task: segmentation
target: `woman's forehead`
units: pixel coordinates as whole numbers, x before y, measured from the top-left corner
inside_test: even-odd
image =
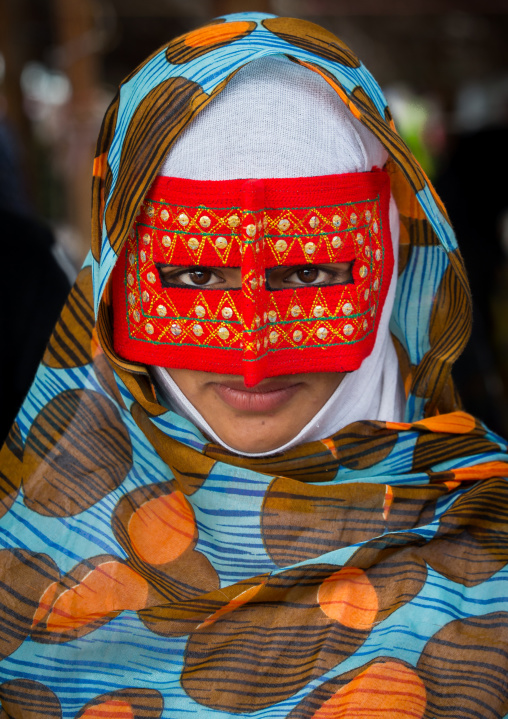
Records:
[[[238,178],[297,177],[367,171],[375,165],[382,167],[389,156],[377,138],[351,114],[333,88],[318,74],[279,55],[252,61],[242,68],[230,81],[226,87],[192,122],[173,145],[160,171],[161,175],[199,180],[226,180]]]

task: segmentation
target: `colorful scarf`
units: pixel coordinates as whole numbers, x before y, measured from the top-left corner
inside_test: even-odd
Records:
[[[507,444],[459,408],[449,371],[470,333],[470,298],[463,266],[447,216],[424,174],[396,132],[378,85],[350,50],[330,33],[306,21],[248,13],[223,18],[168,43],[127,78],[109,109],[100,134],[94,172],[92,249],[56,326],[33,385],[0,456],[0,694],[2,717],[152,719],[190,716],[218,719],[244,714],[261,718],[321,719],[338,718],[484,719],[508,717],[508,492]],[[112,352],[109,277],[157,170],[180,132],[246,62],[280,53],[322,75],[352,112],[387,147],[392,188],[401,216],[400,276],[391,326],[407,391],[406,423],[356,422],[330,437],[269,458],[246,459],[208,442],[193,425],[160,405],[142,365],[122,361]]]

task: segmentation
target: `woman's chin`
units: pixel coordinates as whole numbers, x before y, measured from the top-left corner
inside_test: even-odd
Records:
[[[309,390],[303,382],[284,380],[270,380],[253,388],[247,388],[233,379],[208,385],[207,391],[214,393],[216,398],[214,405],[215,411],[208,416],[208,422],[223,442],[240,454],[246,454],[274,452],[295,437],[312,416],[313,412],[300,412],[297,406],[306,404],[304,400]]]
[[[223,443],[239,454],[253,454],[276,453],[279,448],[283,446],[292,439],[299,430],[295,433],[293,430],[286,432],[274,432],[271,427],[271,423],[264,420],[259,420],[259,426],[253,426],[253,422],[249,422],[247,427],[243,427],[241,422],[237,423],[235,431],[231,431],[230,426],[221,431],[220,427],[215,426],[214,430]]]
[[[315,373],[288,375],[265,379],[253,387],[247,387],[239,376],[182,369],[170,369],[169,373],[189,401],[224,444],[240,454],[274,453],[300,433],[332,395],[344,376],[338,373]]]

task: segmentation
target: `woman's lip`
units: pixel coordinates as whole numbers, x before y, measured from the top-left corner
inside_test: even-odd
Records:
[[[264,413],[276,410],[287,402],[298,392],[303,383],[297,383],[289,385],[278,382],[270,382],[260,387],[246,388],[245,386],[234,383],[213,383],[213,387],[215,391],[222,400],[232,408],[242,411]]]

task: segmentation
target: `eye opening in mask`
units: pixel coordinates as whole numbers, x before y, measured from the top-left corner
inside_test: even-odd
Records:
[[[351,284],[353,280],[352,273],[354,261],[338,263],[279,266],[266,270],[266,286],[268,290],[273,291],[303,287],[316,287]],[[241,267],[214,267],[202,265],[182,266],[168,265],[161,263],[156,264],[162,286],[166,288],[182,288],[206,290],[241,290]]]
[[[345,285],[353,283],[352,269],[355,260],[346,262],[321,264],[308,264],[288,266],[282,266],[266,269],[266,289],[273,291],[302,287],[317,287],[337,285]]]
[[[178,266],[161,263],[156,263],[156,267],[158,271],[162,287],[169,288],[189,289],[212,290],[241,290],[241,269],[233,267],[214,267],[201,265]]]

